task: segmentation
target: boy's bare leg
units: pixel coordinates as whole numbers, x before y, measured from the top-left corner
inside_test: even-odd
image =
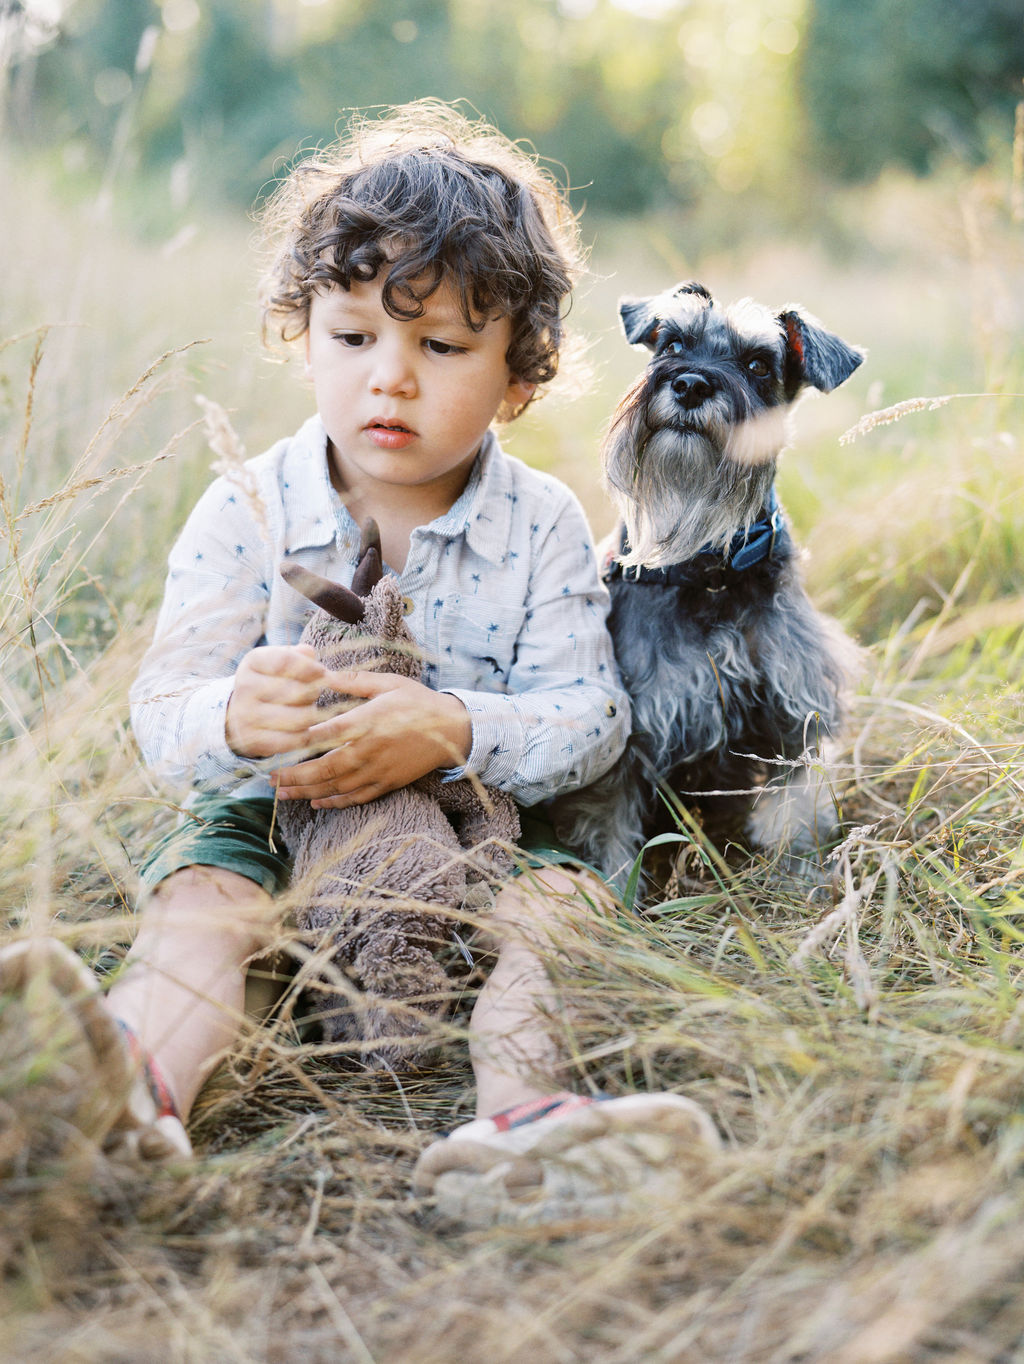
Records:
[[[522,875],[505,886],[498,895],[492,922],[500,944],[497,964],[480,993],[472,1018],[470,1050],[477,1087],[477,1117],[487,1117],[564,1088],[565,1079],[558,1074],[564,1060],[551,1034],[551,1018],[557,1016],[556,997],[543,960],[546,951],[577,931],[577,925],[610,898],[608,890],[595,875],[554,869]]]
[[[244,1014],[246,962],[264,945],[271,920],[273,898],[250,879],[223,869],[195,865],[173,873],[154,890],[143,911],[139,931],[127,959],[123,975],[107,996],[108,1008],[134,1031],[145,1054],[152,1058],[172,1094],[182,1119],[186,1119],[200,1088],[237,1035]]]
[[[470,1048],[478,1090],[477,1117],[424,1149],[412,1177],[415,1192],[433,1199],[437,1214],[451,1222],[481,1226],[502,1222],[549,1222],[588,1216],[616,1216],[623,1211],[675,1206],[707,1178],[721,1144],[710,1116],[693,1100],[673,1093],[629,1094],[614,1098],[567,1092],[565,1059],[554,1038],[551,1021],[558,1018],[557,996],[544,965],[549,949],[572,954],[572,942],[591,917],[611,901],[607,888],[594,876],[556,869],[524,876],[503,889],[496,904],[495,927],[502,943],[495,969],[481,993],[473,1016]]]

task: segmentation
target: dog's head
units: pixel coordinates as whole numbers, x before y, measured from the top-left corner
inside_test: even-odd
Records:
[[[632,552],[627,562],[657,566],[691,557],[706,543],[724,544],[759,515],[773,478],[777,457],[788,441],[788,413],[795,399],[808,386],[827,393],[846,380],[863,360],[864,352],[846,343],[797,306],[775,313],[747,298],[727,307],[719,304],[702,284],[690,281],[649,299],[623,299],[619,310],[627,339],[652,352],[646,371],[615,412],[605,451],[606,474],[626,519]]]
[[[620,314],[627,339],[652,351],[647,383],[667,385],[680,411],[696,413],[704,401],[721,393],[731,399],[735,420],[742,420],[751,408],[790,404],[807,385],[828,393],[849,378],[865,357],[863,351],[844,342],[801,308],[792,306],[776,313],[746,298],[730,306],[719,305],[703,285],[692,281],[649,299],[624,298],[620,303]]]

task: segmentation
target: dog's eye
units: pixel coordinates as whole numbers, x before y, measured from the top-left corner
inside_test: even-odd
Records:
[[[676,355],[684,353],[685,349],[683,342],[677,339],[669,342],[665,349],[668,353]]]
[[[749,372],[756,377],[766,377],[771,373],[769,363],[760,357],[754,357],[747,361],[746,367]]]

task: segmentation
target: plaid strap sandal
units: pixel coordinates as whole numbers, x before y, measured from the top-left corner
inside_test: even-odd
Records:
[[[676,1200],[706,1181],[722,1145],[709,1114],[692,1100],[671,1093],[589,1097],[562,1092],[465,1124],[428,1147],[419,1158],[412,1178],[415,1194],[434,1201],[437,1214],[445,1221],[466,1226],[549,1223],[582,1218],[609,1218]]]
[[[122,1020],[116,1019],[130,1058],[133,1080],[120,1121],[115,1123],[105,1147],[108,1153],[142,1161],[164,1162],[193,1156],[192,1147],[171,1092],[152,1057],[144,1052],[135,1034]]]
[[[192,1156],[191,1144],[166,1085],[132,1033],[108,1011],[92,973],[76,955],[55,939],[21,940],[0,950],[0,1049],[4,1057],[4,1090],[0,1103],[0,1177],[99,1148],[110,1160],[141,1165],[167,1163]]]

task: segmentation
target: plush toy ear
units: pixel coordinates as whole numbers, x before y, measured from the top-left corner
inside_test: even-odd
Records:
[[[788,398],[792,399],[803,386],[810,385],[824,392],[830,392],[850,377],[866,356],[863,349],[849,345],[836,335],[823,328],[816,318],[794,306],[783,311],[778,316],[786,341],[786,353],[784,365],[784,386]]]
[[[359,561],[352,580],[352,591],[362,598],[367,596],[383,575],[383,569],[380,534],[377,524],[372,518],[367,518],[362,530]]]
[[[332,582],[296,563],[291,561],[282,563],[279,570],[283,579],[295,590],[339,621],[349,624],[358,624],[363,620],[364,604],[360,596],[344,586]]]

